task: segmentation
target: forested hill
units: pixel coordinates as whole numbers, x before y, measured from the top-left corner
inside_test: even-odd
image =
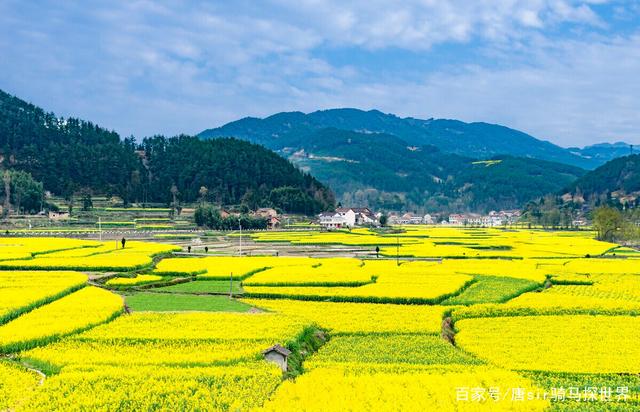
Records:
[[[507,155],[559,162],[587,169],[593,169],[609,159],[584,155],[577,149],[569,150],[539,139],[520,131],[499,125],[480,122],[469,123],[448,119],[430,119],[404,118],[374,110],[367,111],[346,108],[316,111],[311,113],[293,112],[278,113],[263,119],[257,118],[244,118],[213,129],[204,130],[199,136],[205,138],[232,136],[262,144],[274,150],[289,148],[297,149],[305,147],[309,138],[318,130],[329,128],[365,133],[382,133],[396,136],[411,145],[429,145],[438,147],[441,151],[479,159],[487,159],[497,155]]]
[[[587,200],[600,197],[609,197],[613,192],[618,197],[622,197],[626,195],[636,195],[640,194],[640,155],[636,154],[618,158],[612,160],[592,171],[586,174],[567,187],[564,192],[579,196]]]
[[[336,129],[322,129],[309,136],[305,148],[289,155],[289,159],[333,188],[343,204],[362,204],[377,208],[396,210],[437,211],[483,211],[518,208],[528,202],[551,192],[556,192],[584,174],[584,170],[573,166],[541,160],[508,156],[495,156],[492,160],[480,161],[471,158],[444,152],[433,146],[413,146],[396,136],[385,134],[355,132]]]
[[[158,136],[144,139],[142,144],[149,173],[153,177],[149,184],[149,191],[168,200],[171,184],[176,184],[182,199],[192,202],[202,197],[200,191],[203,186],[207,188],[206,199],[219,204],[237,204],[242,203],[253,209],[263,206],[274,206],[288,211],[311,214],[333,207],[335,200],[332,192],[309,174],[303,173],[286,160],[275,153],[261,146],[232,138],[228,138],[205,141],[189,136],[179,136],[172,138]]]
[[[132,139],[122,140],[118,134],[82,120],[60,118],[20,99],[0,90],[0,168],[26,171],[43,184],[45,189],[55,194],[69,197],[80,192],[119,195],[125,203],[146,201],[168,203],[173,199],[172,188],[181,202],[191,202],[203,199],[228,204],[238,204],[244,202],[251,206],[274,206],[294,212],[313,213],[333,206],[333,193],[310,175],[301,172],[287,161],[264,147],[235,139],[224,139],[206,142],[192,137],[181,136],[169,138],[155,137],[145,139],[139,145]]]
[[[15,169],[27,171],[37,180],[43,182],[45,189],[57,194],[67,196],[83,188],[90,188],[101,192],[119,194],[124,192],[132,174],[139,166],[139,161],[134,151],[135,147],[131,141],[122,141],[117,133],[109,131],[91,123],[72,118],[62,119],[20,99],[0,90],[0,164],[3,169]]]

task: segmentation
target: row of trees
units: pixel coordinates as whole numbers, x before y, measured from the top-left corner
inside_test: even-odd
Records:
[[[627,208],[617,202],[609,202],[603,201],[592,207],[588,205],[587,209],[592,211],[586,215],[592,219],[594,228],[597,232],[598,239],[606,241],[640,241],[640,227],[638,223],[640,219],[640,208]],[[525,208],[522,219],[534,224],[553,229],[562,228],[571,228],[575,219],[582,213],[582,204],[573,202],[563,202],[561,198],[553,196],[548,196],[537,202],[530,202]]]
[[[196,208],[194,215],[195,223],[201,227],[205,227],[216,230],[236,230],[242,227],[242,229],[267,229],[267,220],[264,218],[257,218],[244,214],[234,216],[222,217],[218,208],[211,205],[201,205]]]
[[[545,228],[571,228],[581,209],[581,205],[573,202],[563,202],[562,199],[556,196],[548,195],[536,202],[530,202],[525,206],[522,219],[529,222],[534,225],[542,226]]]

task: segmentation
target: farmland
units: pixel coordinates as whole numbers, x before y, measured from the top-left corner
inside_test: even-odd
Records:
[[[0,411],[77,410],[416,410],[637,410],[640,406],[640,340],[640,254],[615,244],[597,241],[591,231],[557,232],[529,229],[438,228],[415,226],[388,232],[359,229],[326,233],[313,230],[245,233],[245,247],[252,251],[279,247],[279,253],[236,256],[232,253],[193,253],[173,238],[127,242],[124,248],[113,241],[15,236],[0,238]],[[279,343],[290,351],[287,370],[265,360],[262,351]],[[240,241],[235,233],[210,243],[212,251]]]

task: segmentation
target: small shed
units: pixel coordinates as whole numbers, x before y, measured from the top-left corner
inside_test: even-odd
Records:
[[[54,211],[49,211],[48,214],[48,218],[51,220],[56,220],[54,221],[63,220],[68,220],[70,216],[69,212],[65,212],[61,211],[58,212]]]
[[[283,372],[287,372],[287,364],[288,358],[291,353],[291,351],[284,347],[279,344],[273,346],[266,349],[262,352],[266,360],[275,363],[280,367]]]

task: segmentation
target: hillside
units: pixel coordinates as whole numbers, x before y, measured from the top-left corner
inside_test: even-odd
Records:
[[[608,197],[613,194],[613,197],[622,197],[629,196],[634,200],[640,193],[640,154],[636,154],[615,159],[610,161],[585,175],[566,187],[563,193],[568,193],[581,197],[585,200],[594,199],[598,197]]]
[[[157,137],[145,138],[141,146],[145,150],[148,173],[153,177],[149,183],[149,191],[155,195],[158,201],[170,202],[170,186],[175,182],[183,201],[194,202],[201,198],[200,190],[203,186],[207,188],[206,199],[219,204],[236,204],[243,203],[253,209],[263,206],[274,206],[293,212],[308,214],[314,214],[334,206],[334,195],[330,190],[310,175],[302,172],[285,159],[262,146],[230,138],[203,141],[195,137],[181,136],[171,138]]]
[[[289,159],[333,188],[343,204],[361,204],[388,209],[463,211],[486,211],[494,209],[518,208],[528,201],[560,189],[584,174],[584,170],[573,166],[533,159],[499,156],[492,161],[481,161],[441,151],[433,146],[412,146],[398,137],[385,134],[367,134],[334,129],[321,129],[309,137],[306,148],[290,154]]]
[[[538,139],[525,133],[503,126],[485,123],[466,123],[459,120],[402,118],[375,110],[365,111],[354,109],[331,109],[306,114],[299,112],[286,112],[273,115],[263,119],[253,118],[246,118],[230,123],[218,128],[205,130],[198,136],[205,138],[231,136],[262,144],[274,150],[289,148],[297,149],[304,148],[309,137],[318,129],[333,128],[368,133],[383,133],[397,136],[411,145],[432,145],[445,152],[481,159],[486,159],[496,155],[508,155],[533,158],[564,163],[592,170],[608,159],[603,160],[582,155],[579,151],[572,151]]]
[[[334,205],[332,192],[312,177],[299,171],[292,164],[264,147],[235,139],[205,141],[192,137],[180,136],[169,138],[159,136],[145,139],[139,144],[132,139],[122,140],[118,134],[82,120],[60,118],[7,93],[0,91],[0,168],[25,171],[44,184],[44,189],[66,197],[83,192],[97,194],[118,195],[125,203],[144,202],[170,203],[173,197],[171,191],[175,184],[178,201],[194,202],[202,198],[200,190],[203,185],[207,188],[206,199],[224,204],[237,204],[244,202],[254,206],[273,206],[291,208],[293,212],[314,213]]]
[[[139,168],[139,161],[134,152],[133,142],[129,141],[123,142],[117,133],[109,131],[91,123],[72,118],[66,119],[56,117],[55,115],[0,90],[0,167],[27,171],[37,180],[43,182],[45,189],[57,194],[67,196],[83,188],[90,188],[105,193],[109,192],[125,197],[127,185],[133,172]]]

